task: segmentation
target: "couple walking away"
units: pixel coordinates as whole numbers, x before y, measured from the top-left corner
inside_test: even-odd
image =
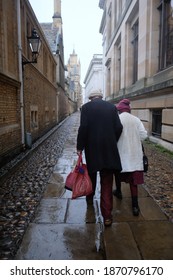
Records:
[[[122,181],[129,183],[132,197],[132,210],[134,215],[139,215],[137,185],[143,183],[143,155],[141,141],[147,138],[147,133],[141,121],[136,117],[130,114],[130,102],[127,98],[120,101],[117,107],[109,102],[102,100],[103,96],[100,91],[94,90],[89,97],[90,101],[82,106],[80,124],[77,137],[77,154],[79,155],[84,150],[88,170],[92,183],[93,189],[93,193],[86,197],[87,203],[92,203],[96,188],[97,171],[100,175],[101,194],[100,201],[100,206],[105,226],[110,226],[112,222],[113,197],[112,192],[113,181],[114,175],[116,182],[116,190],[113,191],[113,194],[122,200],[121,185]]]

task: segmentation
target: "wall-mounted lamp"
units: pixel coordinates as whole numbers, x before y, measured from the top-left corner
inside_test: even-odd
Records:
[[[22,62],[23,65],[30,63],[37,63],[37,57],[38,57],[41,45],[41,41],[40,37],[37,33],[36,29],[33,29],[32,31],[32,35],[29,37],[27,37],[29,45],[30,45],[30,47],[32,54],[32,61],[28,61],[28,60]]]

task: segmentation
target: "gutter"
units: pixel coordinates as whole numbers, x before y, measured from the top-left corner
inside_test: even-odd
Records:
[[[19,80],[21,85],[20,88],[20,105],[21,123],[21,139],[22,145],[24,148],[25,144],[25,136],[24,119],[24,96],[23,81],[23,77],[22,60],[22,51],[21,34],[21,23],[20,4],[20,0],[17,0],[17,21],[18,43],[18,60],[19,76]]]

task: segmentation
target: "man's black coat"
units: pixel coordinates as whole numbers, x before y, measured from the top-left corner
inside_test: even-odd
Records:
[[[117,147],[117,142],[119,138],[122,131],[122,125],[119,118],[116,107],[112,104],[99,98],[96,98],[91,101],[87,103],[82,106],[80,126],[78,131],[77,142],[77,150],[85,150],[86,161],[89,173],[91,173],[105,169],[112,169],[121,170],[121,164],[119,155]]]

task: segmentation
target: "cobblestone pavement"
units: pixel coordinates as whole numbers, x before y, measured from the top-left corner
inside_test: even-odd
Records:
[[[76,126],[79,121],[79,111],[65,120],[57,129],[53,129],[53,133],[28,157],[26,161],[23,161],[22,165],[18,166],[8,179],[2,181],[0,188],[0,259],[13,259],[22,240],[23,235],[30,221],[34,218],[34,214],[37,207],[44,192],[47,183],[55,165],[63,150],[64,144],[73,131],[73,127]],[[152,144],[145,143],[145,150],[149,160],[149,170],[147,174],[145,174],[145,186],[148,191],[172,222],[173,222],[173,174],[172,170],[173,164],[173,157],[167,154],[162,152]],[[0,170],[0,175],[4,173],[9,168]],[[20,161],[17,157],[16,161]],[[15,164],[15,159],[12,164]]]

